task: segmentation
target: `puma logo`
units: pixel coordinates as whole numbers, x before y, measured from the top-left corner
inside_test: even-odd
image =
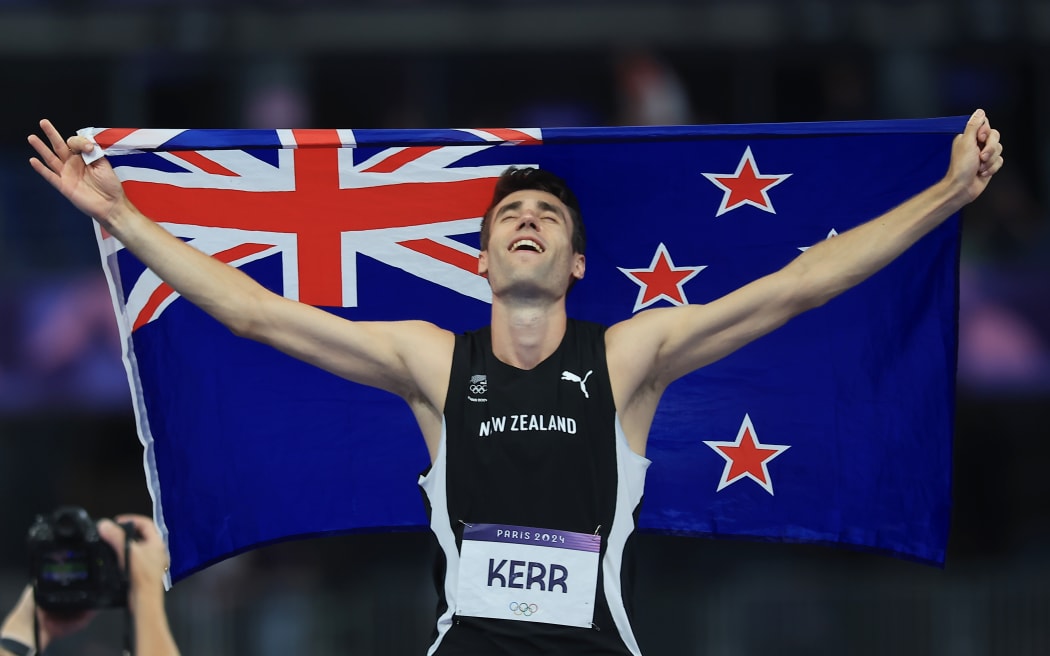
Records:
[[[586,387],[586,381],[593,372],[593,369],[586,372],[583,378],[569,371],[562,371],[561,380],[573,382],[579,384],[581,390],[586,398],[589,398],[589,394]]]

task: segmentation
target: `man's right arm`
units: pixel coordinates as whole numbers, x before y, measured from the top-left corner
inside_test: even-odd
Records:
[[[86,165],[80,154],[90,152],[96,146],[81,136],[65,141],[49,121],[41,121],[41,127],[51,146],[33,134],[28,140],[40,157],[29,160],[33,168],[79,209],[93,218],[179,294],[217,319],[236,334],[262,342],[347,379],[393,392],[407,399],[422,424],[421,412],[440,416],[452,353],[453,335],[427,322],[351,322],[327,312],[274,294],[235,268],[225,264],[184,243],[137,210],[124,193],[120,182],[105,157]]]
[[[446,351],[451,355],[451,334],[425,322],[352,322],[320,309],[285,298],[268,290],[242,272],[189,246],[143,215],[125,198],[107,219],[107,229],[156,274],[184,297],[218,320],[237,335],[268,344],[292,356],[359,383],[387,390],[407,398],[420,393],[416,380],[430,380],[440,376],[429,375],[427,356]]]

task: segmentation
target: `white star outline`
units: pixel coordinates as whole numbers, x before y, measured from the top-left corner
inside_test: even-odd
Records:
[[[700,173],[706,178],[724,191],[720,206],[715,216],[717,217],[745,205],[750,205],[768,213],[777,214],[768,195],[768,191],[793,175],[789,174],[761,174],[757,166],[750,146],[747,146],[735,172],[731,174],[721,173]],[[764,200],[764,204],[760,204],[750,199],[745,199],[729,207],[728,203],[733,190],[718,180],[720,178],[739,177],[747,161],[749,162],[757,180],[775,180],[771,184],[763,188],[760,192]]]
[[[768,463],[780,455],[790,447],[790,445],[767,444],[759,442],[758,437],[748,413],[746,414],[734,442],[714,441],[703,441],[726,461],[716,493],[726,487],[746,477],[756,482],[772,496],[774,492],[770,475],[768,469]],[[734,460],[717,447],[724,446],[732,446],[739,447],[744,435],[749,430],[756,448],[777,450],[776,452],[764,460],[761,464],[763,475],[765,481],[760,480],[749,471],[739,475],[730,480],[729,476]]]
[[[688,304],[688,300],[684,291],[683,285],[694,277],[708,265],[703,265],[692,267],[687,266],[677,267],[671,258],[665,244],[661,242],[658,246],[648,268],[627,269],[619,266],[618,270],[625,274],[630,280],[639,286],[639,291],[632,312],[635,313],[663,299],[677,306]],[[664,293],[658,295],[643,303],[644,296],[648,285],[632,274],[641,272],[650,273],[654,271],[662,254],[666,259],[670,270],[678,272],[692,270],[689,274],[676,283],[676,287],[683,302],[680,302]]]
[[[831,239],[839,234],[835,229],[831,229],[825,239]],[[813,246],[804,246],[802,247],[798,247],[798,250],[804,252]]]

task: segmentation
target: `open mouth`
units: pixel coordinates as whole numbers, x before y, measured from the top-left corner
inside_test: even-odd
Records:
[[[511,252],[528,251],[539,253],[543,253],[544,249],[542,245],[530,239],[521,239],[512,243],[509,249]]]

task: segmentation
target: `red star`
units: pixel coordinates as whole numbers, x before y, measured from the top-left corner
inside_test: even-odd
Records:
[[[725,213],[744,205],[749,205],[770,213],[776,213],[768,196],[768,190],[786,180],[792,174],[783,174],[763,175],[759,172],[750,148],[747,147],[734,174],[703,173],[701,174],[725,192],[716,216],[720,216]]]
[[[770,495],[774,495],[772,483],[768,470],[767,463],[791,447],[787,445],[762,444],[757,439],[750,417],[746,414],[735,442],[704,441],[704,443],[713,449],[727,461],[716,491],[720,491],[729,485],[745,477],[750,478],[762,486]]]
[[[634,269],[618,268],[640,286],[633,313],[662,299],[666,300],[675,305],[684,305],[688,303],[682,285],[707,266],[685,267],[675,267],[664,244],[660,243],[648,268]]]

